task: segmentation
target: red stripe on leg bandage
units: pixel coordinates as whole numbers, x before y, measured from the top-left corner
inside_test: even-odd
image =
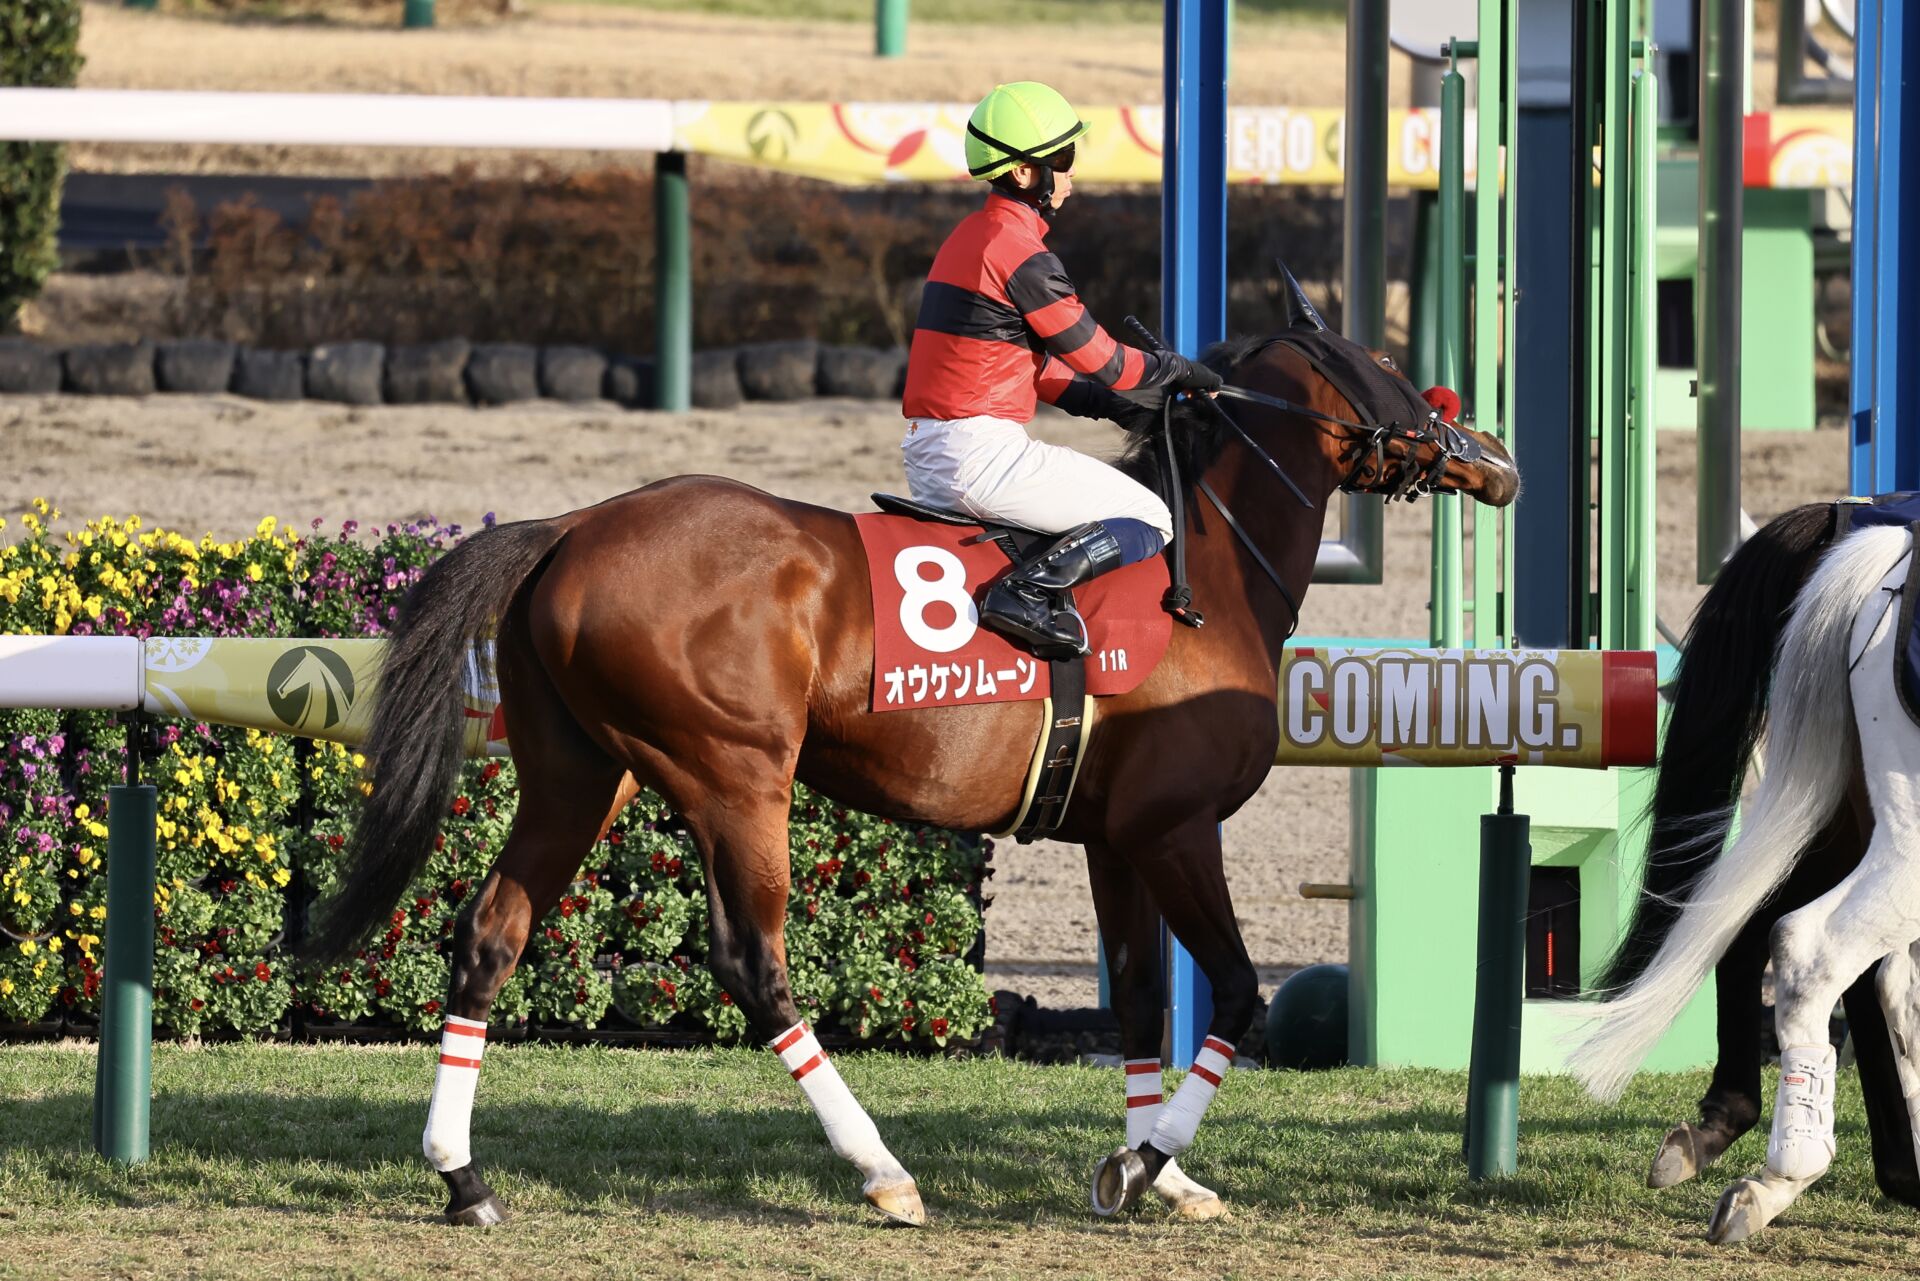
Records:
[[[777,1054],[783,1054],[804,1037],[810,1034],[810,1028],[802,1022],[797,1024],[772,1042],[771,1047]]]
[[[1163,1100],[1163,1095],[1157,1092],[1150,1095],[1129,1096],[1126,1100],[1126,1105],[1129,1109],[1142,1107],[1159,1105]]]
[[[443,1065],[478,1070],[481,1066],[481,1059],[458,1057],[442,1052],[438,1061]]]

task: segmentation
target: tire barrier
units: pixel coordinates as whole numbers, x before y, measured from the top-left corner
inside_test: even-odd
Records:
[[[651,408],[654,394],[653,359],[564,344],[474,343],[457,338],[398,346],[356,341],[323,344],[307,351],[258,349],[207,339],[81,344],[63,348],[24,339],[0,339],[0,395],[43,395],[64,392],[84,395],[231,394],[267,401],[311,400],[353,405],[416,404],[501,405],[538,399],[578,403],[606,400],[627,408]],[[818,396],[884,400],[900,395],[905,377],[905,350],[823,345],[810,339],[707,350],[693,355],[692,404],[701,409],[733,408],[745,401],[791,402]]]

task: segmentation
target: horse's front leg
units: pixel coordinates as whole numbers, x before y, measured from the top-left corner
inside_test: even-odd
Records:
[[[1133,1204],[1145,1188],[1155,1185],[1170,1163],[1193,1143],[1200,1121],[1232,1064],[1235,1044],[1248,1030],[1258,999],[1258,979],[1239,932],[1225,878],[1217,823],[1209,816],[1195,819],[1158,837],[1130,847],[1124,855],[1146,888],[1152,906],[1199,965],[1213,988],[1213,1015],[1206,1040],[1176,1093],[1160,1107],[1144,1140],[1105,1159],[1094,1173],[1094,1208],[1104,1214],[1118,1213]]]
[[[1763,911],[1743,928],[1716,968],[1717,1057],[1709,1089],[1699,1103],[1700,1123],[1680,1122],[1666,1134],[1646,1176],[1648,1187],[1663,1189],[1693,1179],[1757,1123],[1761,1112],[1762,1018],[1761,982],[1768,956],[1768,936],[1778,916],[1778,908]]]
[[[1160,943],[1161,922],[1140,876],[1109,847],[1097,842],[1087,846],[1088,871],[1109,972],[1112,1007],[1120,1026],[1124,1076],[1125,1152],[1146,1142],[1163,1109],[1160,1053],[1165,992]],[[1225,1205],[1216,1193],[1189,1178],[1173,1160],[1167,1160],[1151,1188],[1176,1217],[1208,1220],[1224,1213]],[[1120,1193],[1095,1185],[1092,1208],[1102,1215],[1116,1213]]]

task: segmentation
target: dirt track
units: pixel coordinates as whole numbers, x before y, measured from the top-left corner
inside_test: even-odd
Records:
[[[90,0],[83,19],[84,87],[109,88],[833,101],[971,101],[997,82],[1033,78],[1041,61],[1048,80],[1076,102],[1151,103],[1161,100],[1161,30],[1155,25],[1082,27],[1059,23],[1024,29],[1032,39],[1011,39],[999,28],[924,23],[914,26],[907,55],[886,61],[873,56],[871,24],[777,21],[587,5],[543,4],[513,21],[401,34],[387,27],[221,22],[124,10],[116,0]],[[536,157],[511,154],[283,147],[79,145],[71,153],[75,167],[98,172],[255,172],[397,176],[472,162],[489,173],[523,173],[538,161],[578,168],[633,161],[635,157],[574,153]],[[1337,23],[1242,22],[1236,37],[1232,99],[1242,103],[1331,106],[1342,102],[1345,35]],[[1408,64],[1394,59],[1395,101],[1404,101]]]
[[[864,508],[870,491],[900,487],[897,406],[843,400],[666,417],[601,406],[533,405],[490,410],[266,404],[229,397],[155,397],[143,400],[0,397],[0,512],[44,494],[76,516],[132,513],[190,531],[245,533],[262,515],[384,522],[428,513],[469,524],[491,509],[504,519],[553,514],[680,472],[732,475],[779,493],[846,509]],[[1347,775],[1340,770],[1278,770],[1248,808],[1227,824],[1227,858],[1239,918],[1268,987],[1293,966],[1345,958],[1347,914],[1339,905],[1298,899],[1298,882],[1346,880]],[[989,956],[996,984],[1031,992],[1052,1006],[1092,1003],[1093,914],[1078,849],[1002,842],[996,855],[998,900],[989,913]],[[1318,587],[1304,603],[1302,634],[1414,637],[1426,634],[1428,508],[1391,508],[1387,523],[1387,583],[1378,587]],[[1760,521],[1797,503],[1840,492],[1845,484],[1843,440],[1836,432],[1749,435],[1744,472],[1746,508]],[[1660,613],[1677,630],[1701,593],[1693,584],[1693,434],[1669,433],[1660,444]],[[1048,439],[1098,452],[1115,443],[1111,427],[1049,414],[1036,427]]]

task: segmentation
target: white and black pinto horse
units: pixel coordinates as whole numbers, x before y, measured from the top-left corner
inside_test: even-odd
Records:
[[[1764,1168],[1729,1185],[1713,1213],[1708,1236],[1719,1243],[1740,1240],[1767,1225],[1828,1169],[1834,1155],[1835,1052],[1828,1035],[1829,1015],[1844,996],[1862,1076],[1879,1185],[1890,1197],[1920,1206],[1914,1115],[1919,1114],[1920,1006],[1920,726],[1910,717],[1899,674],[1913,602],[1908,587],[1914,538],[1898,513],[1867,513],[1853,504],[1817,504],[1771,522],[1730,560],[1695,617],[1678,677],[1655,797],[1648,872],[1634,924],[1614,961],[1595,1029],[1571,1060],[1574,1071],[1599,1098],[1614,1099],[1708,973],[1717,967],[1720,1059],[1697,1125],[1683,1123],[1666,1136],[1648,1178],[1653,1187],[1678,1183],[1698,1173],[1759,1119],[1760,976],[1771,953],[1781,1068]],[[1747,765],[1763,741],[1765,762],[1731,845],[1727,841]]]

